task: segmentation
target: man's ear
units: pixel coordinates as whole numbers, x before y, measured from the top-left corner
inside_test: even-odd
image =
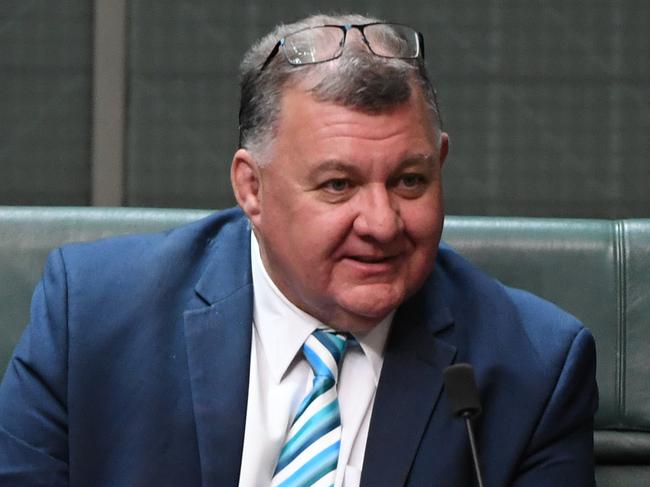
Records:
[[[441,168],[448,154],[449,148],[449,135],[445,132],[440,133],[440,142],[439,159],[439,163]]]
[[[233,191],[238,204],[246,214],[254,225],[259,218],[261,209],[260,204],[260,172],[257,164],[250,152],[245,149],[238,149],[233,157],[230,174]]]

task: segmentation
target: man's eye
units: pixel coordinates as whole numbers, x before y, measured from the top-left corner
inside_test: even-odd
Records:
[[[323,187],[328,190],[334,192],[340,192],[344,191],[350,187],[349,181],[345,179],[333,179],[324,183]]]
[[[408,174],[401,176],[400,181],[401,185],[406,188],[414,188],[419,186],[424,183],[424,179],[421,175],[417,174]]]

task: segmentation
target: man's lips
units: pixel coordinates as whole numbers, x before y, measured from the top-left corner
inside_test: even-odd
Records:
[[[343,261],[346,262],[354,268],[361,272],[374,274],[377,273],[393,273],[401,262],[401,258],[402,254],[394,254],[386,255],[350,254],[344,257]]]
[[[382,282],[387,279],[393,279],[403,263],[403,255],[402,253],[388,255],[348,254],[340,261],[355,279],[361,279],[365,281],[367,279],[380,279]]]
[[[351,255],[346,258],[353,260],[363,263],[370,264],[374,264],[387,263],[392,261],[396,259],[398,255],[380,256],[358,255]]]

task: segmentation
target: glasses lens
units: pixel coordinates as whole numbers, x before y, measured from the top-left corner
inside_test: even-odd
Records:
[[[289,35],[284,38],[283,49],[289,63],[295,65],[315,63],[327,61],[335,58],[339,56],[343,47],[344,39],[344,31],[337,27],[322,26],[302,30]]]
[[[407,26],[396,24],[371,24],[364,27],[364,34],[373,53],[379,56],[398,58],[407,58],[412,59],[418,57],[420,52],[419,39],[418,33],[413,29]]]

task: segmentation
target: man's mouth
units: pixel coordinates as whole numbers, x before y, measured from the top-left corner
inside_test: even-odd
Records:
[[[355,255],[348,258],[364,263],[373,264],[382,263],[386,263],[392,261],[397,256],[371,256]]]

